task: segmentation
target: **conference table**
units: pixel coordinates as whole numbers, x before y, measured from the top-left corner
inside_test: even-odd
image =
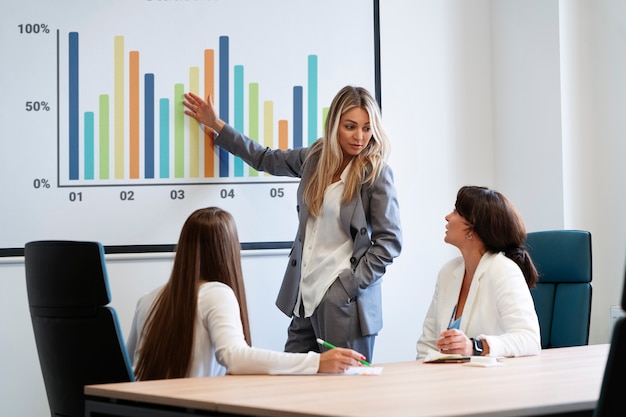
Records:
[[[460,363],[425,363],[418,361],[372,364],[383,371],[377,375],[318,374],[314,375],[230,375],[218,377],[191,378],[91,385],[85,387],[86,417],[124,416],[179,417],[192,415],[199,416],[260,416],[275,417],[296,416],[307,417],[334,416],[338,417],[401,416],[429,417],[442,416],[504,416],[591,415],[599,395],[610,344],[601,344],[575,347],[545,349],[538,356],[501,359],[499,366],[478,367]]]

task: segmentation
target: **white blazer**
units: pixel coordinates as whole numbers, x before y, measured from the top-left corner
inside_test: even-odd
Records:
[[[486,339],[490,349],[489,356],[500,357],[526,356],[539,354],[541,349],[539,324],[532,297],[521,270],[516,263],[501,253],[486,253],[480,260],[470,287],[459,328],[470,338]],[[435,344],[441,332],[447,329],[454,308],[458,300],[464,273],[464,261],[461,256],[444,264],[439,273],[433,297],[423,325],[423,331],[417,343],[417,358],[422,359],[427,356],[429,350],[438,350]]]

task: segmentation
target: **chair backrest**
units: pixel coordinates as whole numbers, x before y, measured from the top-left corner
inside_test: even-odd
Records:
[[[603,378],[598,402],[592,417],[606,417],[613,416],[626,409],[626,398],[623,387],[626,380],[626,317],[622,316],[617,319],[612,334],[610,347]],[[624,282],[622,292],[621,308],[626,311],[626,270],[625,268]]]
[[[134,375],[117,316],[113,308],[106,305],[110,303],[110,294],[103,246],[97,242],[65,241],[49,241],[28,242],[25,246],[25,270],[28,300],[36,344],[45,387],[52,416],[76,417],[84,415],[84,386],[89,384],[134,381]]]
[[[605,417],[618,415],[616,413],[623,413],[626,408],[626,398],[623,387],[626,380],[626,317],[619,317],[616,322],[612,335],[611,343],[605,369],[598,401],[593,417]]]
[[[592,289],[592,253],[590,232],[579,230],[552,230],[548,231],[528,232],[526,247],[539,273],[539,281],[536,288],[531,289],[540,324],[542,348],[577,346],[588,344],[591,311]]]

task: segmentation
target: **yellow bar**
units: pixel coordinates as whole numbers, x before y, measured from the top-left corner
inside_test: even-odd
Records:
[[[273,119],[273,101],[264,101],[263,105],[264,105],[263,115],[264,125],[264,133],[263,138],[265,147],[274,148],[274,142]]]
[[[114,178],[119,179],[124,179],[124,174],[125,157],[124,150],[124,130],[125,126],[124,113],[124,36],[115,36],[114,41],[114,102],[113,106],[114,114]]]

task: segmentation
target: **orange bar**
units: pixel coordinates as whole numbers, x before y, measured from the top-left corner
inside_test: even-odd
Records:
[[[210,95],[214,101],[214,93],[215,67],[214,50],[208,49],[204,51],[204,98],[206,99]],[[210,129],[205,128],[204,165],[204,177],[215,177],[215,160],[214,137],[214,132]]]
[[[139,151],[139,127],[140,123],[139,116],[140,111],[139,88],[139,81],[140,77],[139,70],[139,51],[129,51],[129,133],[130,145],[129,152],[130,174],[131,179],[139,179],[139,162],[140,158]]]
[[[286,120],[279,120],[278,123],[278,145],[279,149],[286,150],[288,147],[288,121]]]

